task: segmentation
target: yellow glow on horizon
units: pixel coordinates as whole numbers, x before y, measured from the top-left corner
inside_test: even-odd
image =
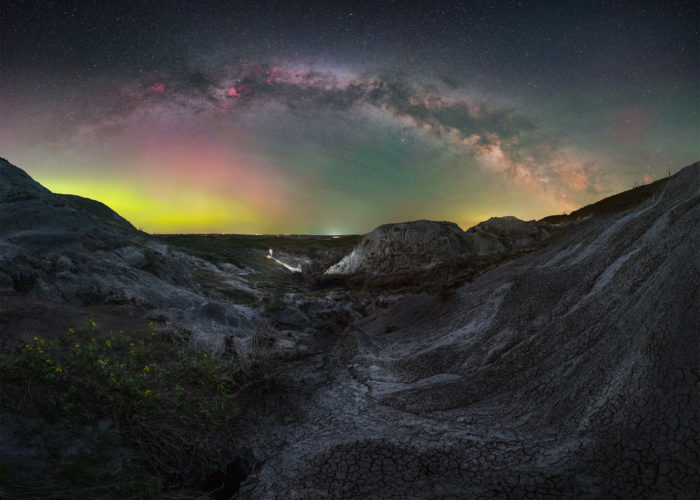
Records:
[[[300,233],[333,234],[366,233],[385,223],[398,221],[367,218],[367,226],[346,226],[354,229],[343,229],[343,220],[309,228],[305,223],[305,217],[294,217],[294,213],[284,202],[284,196],[275,196],[222,182],[214,188],[210,185],[198,185],[170,177],[155,185],[155,180],[128,180],[120,176],[70,176],[53,174],[35,176],[36,180],[55,193],[74,194],[102,202],[130,222],[135,227],[150,233],[236,233],[251,234]],[[501,198],[475,200],[439,213],[428,213],[406,218],[410,220],[423,218],[453,221],[465,230],[493,217],[512,215],[524,220],[535,219],[571,211],[571,203],[552,192],[510,191],[505,204]],[[314,214],[309,212],[306,218],[312,218]]]
[[[62,177],[58,178],[43,177],[38,181],[53,192],[78,195],[104,203],[136,227],[150,233],[218,233],[255,232],[270,226],[264,214],[252,206],[229,197],[216,196],[184,186],[156,195],[140,184],[110,179],[79,179]]]

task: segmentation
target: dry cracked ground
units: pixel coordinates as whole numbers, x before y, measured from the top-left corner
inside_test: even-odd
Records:
[[[195,340],[223,353],[227,336],[236,350],[247,349],[259,315],[274,325],[268,334],[278,348],[297,350],[269,358],[279,390],[251,408],[240,430],[240,450],[247,450],[247,459],[229,471],[235,476],[216,496],[258,499],[374,498],[697,498],[700,491],[700,231],[700,162],[680,170],[640,205],[572,220],[526,252],[514,252],[474,273],[438,292],[428,286],[375,293],[357,285],[384,277],[369,274],[324,288],[289,280],[284,295],[268,300],[266,286],[279,278],[237,265],[210,263],[136,231],[103,205],[49,193],[8,162],[0,164],[0,260],[0,346],[11,344],[50,319],[72,321],[89,309],[101,323],[127,326],[152,319],[161,329],[189,328]],[[442,224],[440,231],[462,245],[454,227]],[[255,258],[269,266],[263,248]],[[314,264],[301,255],[300,267]]]
[[[318,368],[296,367],[286,372],[297,399],[283,419],[258,416],[249,430],[261,466],[242,484],[240,498],[696,498],[700,489],[700,376],[699,277],[700,166],[696,163],[671,179],[661,191],[634,210],[585,220],[545,247],[489,271],[446,298],[423,294],[404,297],[348,327],[337,340],[327,340],[319,347]]]

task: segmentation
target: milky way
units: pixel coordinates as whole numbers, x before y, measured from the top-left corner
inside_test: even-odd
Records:
[[[699,157],[697,7],[679,4],[622,7],[587,11],[518,6],[510,1],[489,6],[461,3],[440,8],[416,3],[411,17],[399,6],[310,4],[307,9],[258,3],[239,12],[224,4],[209,3],[195,16],[182,7],[162,12],[158,2],[132,3],[100,9],[67,2],[30,3],[1,7],[5,25],[0,80],[0,154],[19,165],[52,190],[80,194],[104,201],[143,229],[155,232],[255,232],[346,233],[367,231],[382,223],[424,218],[454,221],[465,227],[491,216],[511,214],[527,219],[569,211],[611,193],[664,176]]]

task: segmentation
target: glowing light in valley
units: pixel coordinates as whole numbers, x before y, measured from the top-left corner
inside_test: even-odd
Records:
[[[298,273],[302,271],[301,267],[294,267],[287,264],[274,257],[273,254],[274,253],[273,249],[269,249],[269,251],[266,257],[266,258],[271,260],[281,265],[287,269],[292,272]]]

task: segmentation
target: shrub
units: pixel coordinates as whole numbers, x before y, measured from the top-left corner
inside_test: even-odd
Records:
[[[123,331],[101,335],[94,321],[89,321],[79,329],[71,329],[54,339],[35,338],[18,352],[3,355],[0,360],[0,405],[4,411],[21,416],[46,435],[48,441],[56,443],[78,439],[82,451],[71,457],[57,457],[53,464],[46,463],[46,476],[38,480],[27,464],[10,464],[13,488],[23,491],[22,476],[31,480],[33,489],[64,487],[75,493],[89,489],[93,495],[100,489],[126,496],[133,494],[149,496],[156,491],[192,485],[218,466],[224,465],[235,448],[235,430],[242,413],[235,394],[250,383],[245,374],[233,364],[186,347],[149,329],[128,333]],[[120,463],[107,464],[101,453],[110,448]]]

